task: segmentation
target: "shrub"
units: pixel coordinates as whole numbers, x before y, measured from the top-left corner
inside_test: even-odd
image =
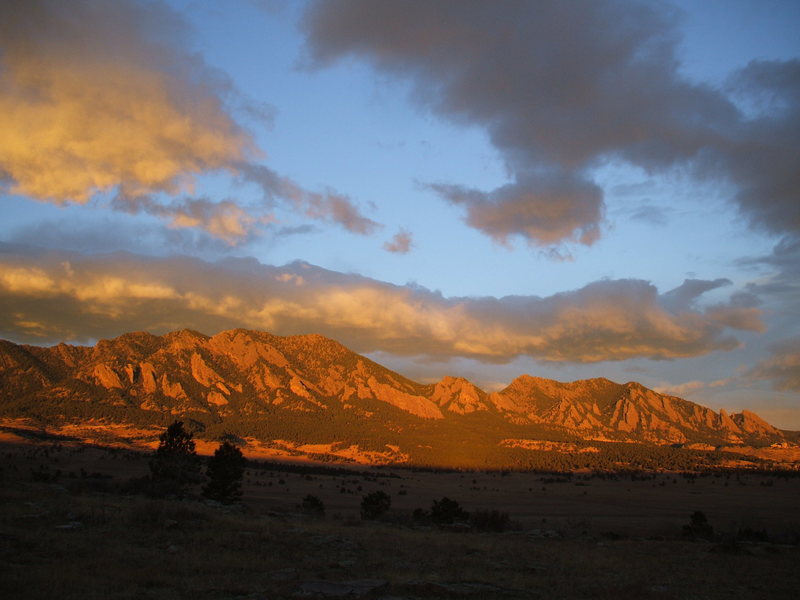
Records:
[[[229,504],[241,499],[241,484],[246,464],[246,460],[239,449],[228,441],[224,441],[217,449],[213,456],[208,459],[207,475],[210,480],[203,490],[204,496],[225,504]]]
[[[422,508],[415,508],[412,514],[412,518],[415,523],[426,523],[430,521],[430,514]]]
[[[391,505],[391,498],[385,491],[376,491],[364,496],[361,503],[361,515],[362,519],[374,520],[387,511]]]
[[[757,542],[769,542],[769,537],[765,529],[757,530],[747,527],[749,528],[740,528],[736,536],[738,541]]]
[[[319,497],[309,494],[304,497],[301,506],[302,509],[305,513],[316,516],[324,516],[325,512],[325,507],[323,502]]]
[[[438,524],[452,524],[456,522],[461,522],[469,520],[469,514],[461,507],[457,501],[444,497],[441,500],[433,502],[430,513],[430,517],[432,521]]]
[[[692,539],[700,539],[711,540],[714,536],[714,532],[713,527],[709,524],[706,515],[701,511],[695,511],[690,518],[690,523],[683,526],[683,536]]]
[[[495,531],[500,532],[506,530],[510,521],[509,513],[499,511],[494,509],[490,510],[481,509],[473,512],[471,516],[471,523],[477,529],[485,531]]]

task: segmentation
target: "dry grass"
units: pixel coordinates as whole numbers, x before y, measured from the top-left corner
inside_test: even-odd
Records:
[[[45,459],[40,449],[6,446],[0,493],[0,597],[77,599],[292,598],[308,580],[384,579],[389,585],[371,597],[416,598],[568,598],[651,599],[793,598],[800,587],[800,547],[775,544],[740,544],[737,554],[723,552],[713,543],[680,540],[680,526],[695,507],[704,510],[720,529],[725,516],[751,514],[752,527],[790,527],[795,516],[798,480],[780,481],[767,488],[754,477],[735,487],[709,481],[660,485],[659,481],[592,482],[591,486],[575,486],[573,482],[541,485],[528,492],[535,477],[518,475],[401,473],[402,479],[370,479],[250,472],[243,509],[224,509],[193,500],[154,500],[99,491],[63,475],[56,483],[33,481],[29,472]],[[429,507],[432,499],[445,495],[456,498],[470,510],[480,506],[508,511],[519,524],[518,530],[496,533],[410,527],[409,506]],[[102,451],[51,450],[47,459],[65,471],[122,473],[116,480],[141,473],[144,464]],[[361,496],[375,489],[388,490],[395,503],[387,522],[363,522],[356,517]],[[308,492],[318,494],[329,507],[325,518],[307,518],[294,508]],[[631,498],[652,503],[639,506],[633,519],[625,517]],[[771,498],[774,509],[768,516],[762,508]],[[557,530],[559,538],[542,537],[547,529]],[[340,494],[342,484],[362,492]],[[254,482],[275,481],[272,487]]]

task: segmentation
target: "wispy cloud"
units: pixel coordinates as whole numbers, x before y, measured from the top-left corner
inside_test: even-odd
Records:
[[[681,397],[686,397],[696,392],[713,388],[725,387],[735,381],[735,378],[727,378],[709,382],[696,380],[684,382],[679,384],[665,384],[654,387],[654,390],[660,393],[670,395]]]
[[[366,217],[349,197],[330,190],[323,193],[313,192],[305,189],[289,178],[282,176],[265,166],[254,164],[241,164],[237,166],[244,180],[258,185],[262,191],[265,203],[271,207],[278,199],[287,202],[296,210],[313,219],[335,223],[353,233],[364,235],[370,235],[383,226]]]
[[[159,217],[167,220],[169,229],[200,229],[232,246],[244,243],[261,230],[263,225],[273,222],[274,218],[268,214],[256,216],[252,210],[248,211],[232,200],[213,201],[208,198],[199,198],[185,197],[164,202],[160,202],[149,196],[129,196],[118,194],[111,203],[119,210],[135,214],[143,213]]]
[[[238,326],[268,330],[280,334],[315,332],[336,338],[360,352],[383,351],[399,355],[422,355],[440,358],[464,357],[503,363],[522,355],[554,362],[591,362],[642,357],[661,359],[697,356],[740,346],[730,329],[760,327],[757,311],[750,322],[719,318],[726,308],[718,304],[712,312],[685,306],[673,312],[654,286],[641,280],[604,280],[548,297],[528,296],[448,298],[419,286],[397,286],[364,277],[330,271],[301,262],[279,267],[264,265],[253,259],[233,259],[212,263],[190,258],[149,258],[127,254],[99,256],[40,252],[34,254],[7,246],[0,255],[0,333],[17,340],[97,339],[140,328],[158,332],[187,326],[208,332]]]

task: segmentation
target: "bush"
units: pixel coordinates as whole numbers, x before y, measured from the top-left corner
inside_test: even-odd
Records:
[[[212,457],[208,459],[207,475],[210,480],[203,490],[203,496],[227,505],[241,499],[241,484],[246,464],[246,460],[239,449],[225,440],[217,449]]]
[[[690,518],[690,523],[683,526],[683,536],[692,539],[700,539],[711,540],[714,536],[714,531],[712,526],[708,523],[707,518],[702,511],[695,511]]]
[[[501,532],[507,529],[510,521],[509,513],[496,510],[488,510],[482,509],[474,511],[471,517],[471,524],[477,529],[484,531],[494,531]]]
[[[461,507],[457,501],[444,497],[441,500],[433,502],[430,513],[430,517],[433,522],[439,524],[452,524],[456,522],[463,522],[469,520],[469,514]]]
[[[325,507],[323,502],[319,497],[309,494],[303,498],[301,506],[302,510],[307,514],[318,516],[324,516],[325,512]]]
[[[430,514],[422,508],[415,508],[412,514],[412,518],[415,523],[428,523],[430,520]]]
[[[391,498],[385,491],[376,491],[364,496],[361,503],[361,515],[362,519],[374,520],[387,511],[391,505]]]

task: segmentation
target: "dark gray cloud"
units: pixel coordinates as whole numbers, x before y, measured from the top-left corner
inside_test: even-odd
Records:
[[[455,185],[433,184],[428,186],[452,204],[466,207],[466,223],[483,232],[499,243],[508,245],[510,236],[519,236],[535,245],[555,245],[565,240],[573,241],[589,245],[598,239],[603,208],[602,193],[599,187],[588,181],[570,178],[569,174],[559,174],[548,173],[543,176],[535,177],[528,176],[488,193]]]
[[[420,286],[399,286],[364,277],[330,271],[300,262],[279,267],[262,264],[254,259],[232,258],[213,263],[186,257],[157,258],[121,253],[94,255],[32,249],[0,244],[0,336],[19,341],[49,342],[95,339],[143,329],[158,333],[187,326],[209,333],[232,327],[246,327],[287,334],[316,332],[332,337],[361,352],[383,351],[399,355],[445,359],[461,357],[502,364],[522,355],[552,362],[592,362],[638,358],[665,359],[696,356],[740,346],[730,329],[759,329],[759,310],[719,304],[709,310],[691,307],[672,311],[654,286],[642,280],[604,280],[553,296],[463,297],[448,298]]]
[[[757,364],[754,368],[747,372],[747,376],[752,379],[771,381],[775,389],[789,391],[800,392],[800,336],[773,344],[770,348],[770,356]]]
[[[796,236],[786,236],[777,243],[769,255],[744,259],[738,262],[744,266],[756,266],[761,268],[765,267],[769,269],[769,274],[749,284],[748,291],[755,297],[767,298],[781,306],[781,313],[793,321],[793,327],[797,325],[797,318],[800,314],[800,235]]]
[[[685,166],[696,177],[728,180],[735,188],[733,199],[753,223],[779,233],[799,230],[800,197],[798,61],[760,61],[751,63],[732,78],[731,95],[682,77],[675,53],[680,15],[664,3],[614,0],[569,3],[559,0],[488,2],[481,0],[334,0],[312,3],[304,18],[309,67],[321,67],[348,56],[368,61],[378,70],[411,82],[414,101],[448,121],[484,127],[513,175],[514,182],[495,191],[472,190],[451,184],[432,187],[450,201],[465,207],[467,223],[498,240],[517,237],[541,246],[569,240],[591,245],[603,220],[602,196],[590,177],[591,169],[608,160],[621,160],[654,173]],[[756,114],[740,109],[743,97],[762,109]]]

